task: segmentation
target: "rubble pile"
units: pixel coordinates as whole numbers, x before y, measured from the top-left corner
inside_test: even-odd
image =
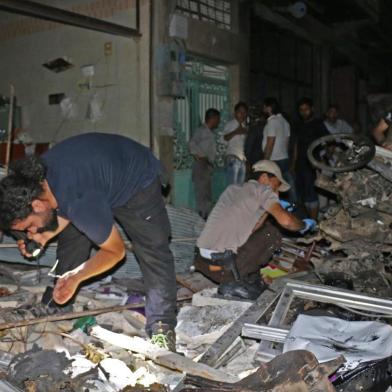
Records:
[[[283,238],[280,248],[271,258],[269,265],[261,270],[261,276],[270,286],[254,301],[235,300],[218,294],[217,286],[202,275],[193,272],[177,274],[178,293],[177,353],[172,353],[150,343],[144,331],[145,321],[143,283],[139,278],[109,277],[81,289],[71,310],[64,309],[65,314],[52,314],[49,308],[38,303],[49,281],[48,268],[11,266],[0,262],[0,391],[59,392],[203,391],[328,392],[370,391],[384,392],[392,390],[392,358],[391,354],[392,326],[391,274],[392,270],[392,180],[383,172],[387,164],[380,161],[376,168],[366,168],[319,178],[318,186],[334,195],[329,208],[320,222],[318,233],[304,238]]]

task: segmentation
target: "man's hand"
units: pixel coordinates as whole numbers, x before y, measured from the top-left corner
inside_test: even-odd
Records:
[[[26,251],[26,248],[25,241],[21,239],[17,241],[18,247],[20,252],[23,257],[28,258],[32,258],[33,256]]]
[[[301,234],[305,234],[305,233],[310,231],[311,232],[315,230],[317,225],[316,221],[308,218],[309,219],[304,219],[303,222],[305,225],[305,226],[300,232]]]
[[[30,233],[27,233],[27,240],[33,240],[43,248],[47,243],[53,236],[51,232],[45,232],[43,233],[38,233],[34,234]],[[26,251],[26,241],[22,239],[21,239],[17,241],[17,242],[19,250],[23,257],[30,258],[34,257],[33,255]]]
[[[54,288],[53,294],[53,298],[55,302],[61,305],[67,303],[74,295],[77,289],[81,282],[80,277],[79,279],[78,274],[72,271],[66,273],[59,278]]]

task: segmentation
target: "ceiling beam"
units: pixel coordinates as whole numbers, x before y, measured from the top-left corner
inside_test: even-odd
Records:
[[[254,9],[256,16],[258,16],[262,19],[275,25],[282,29],[289,30],[293,32],[297,35],[305,40],[316,44],[321,42],[317,37],[311,34],[304,28],[291,21],[285,17],[274,11],[267,6],[257,1],[254,5]]]
[[[135,29],[109,22],[99,19],[80,14],[50,6],[45,5],[28,0],[0,0],[0,10],[4,11],[56,22],[63,24],[106,33],[126,37],[133,37],[141,35],[139,29]],[[138,0],[137,2],[137,8],[139,8]],[[137,14],[139,13],[139,9],[137,9]]]
[[[366,0],[349,0],[352,6],[358,7],[376,23],[380,22],[379,21],[379,11],[376,7],[372,7],[371,5],[372,1]]]
[[[332,24],[333,29],[339,33],[340,34],[345,34],[355,32],[360,29],[366,27],[367,27],[374,23],[370,18],[366,18],[366,19],[355,20],[351,21],[341,22],[337,22]]]
[[[280,28],[291,31],[300,37],[314,44],[328,44],[332,46],[339,52],[347,57],[361,69],[367,72],[371,68],[379,68],[383,66],[364,53],[361,47],[340,36],[338,31],[327,26],[308,14],[302,18],[294,21],[283,16],[275,12],[260,2],[255,2],[254,5],[255,14],[264,20],[274,24]]]

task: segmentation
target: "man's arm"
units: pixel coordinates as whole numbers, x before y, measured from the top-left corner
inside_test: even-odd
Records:
[[[106,241],[100,245],[100,249],[96,254],[81,265],[73,270],[67,272],[58,280],[54,289],[53,296],[54,300],[59,304],[63,304],[69,301],[74,295],[77,289],[82,282],[87,280],[92,277],[99,275],[109,270],[113,267],[125,257],[125,245],[116,227],[113,225],[111,233]]]
[[[273,203],[268,209],[268,213],[270,213],[279,224],[281,226],[286,229],[290,231],[299,231],[305,228],[304,222],[291,213],[290,213],[283,209],[279,203]]]
[[[264,159],[269,160],[271,157],[275,143],[276,138],[277,137],[273,136],[274,137],[268,136],[264,150]]]
[[[377,144],[382,145],[384,141],[385,137],[385,132],[388,130],[389,126],[389,125],[382,117],[372,132],[373,136],[376,141]]]
[[[247,129],[242,127],[241,123],[236,129],[230,132],[224,134],[224,140],[227,141],[231,140],[234,136],[238,135],[242,135],[247,133]]]

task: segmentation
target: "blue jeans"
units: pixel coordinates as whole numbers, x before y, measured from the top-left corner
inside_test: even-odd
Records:
[[[226,158],[226,173],[227,185],[233,185],[231,184],[241,185],[244,183],[246,174],[246,166],[245,161],[242,161],[236,157],[232,155],[228,155]]]

